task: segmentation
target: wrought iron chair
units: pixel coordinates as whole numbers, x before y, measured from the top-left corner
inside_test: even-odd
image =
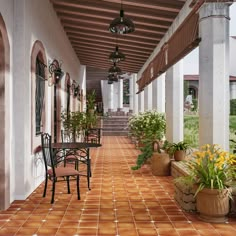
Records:
[[[101,129],[99,128],[89,128],[91,129],[87,129],[85,132],[85,142],[88,142],[100,144],[101,140]]]
[[[64,160],[62,157],[58,157],[54,156],[53,151],[51,147],[51,137],[52,136],[47,133],[42,133],[41,136],[42,150],[45,167],[45,182],[43,196],[45,198],[47,189],[48,179],[52,181],[52,191],[51,204],[55,203],[54,202],[54,199],[56,183],[57,182],[66,180],[67,184],[68,195],[69,193],[70,195],[70,180],[71,176],[76,178],[76,183],[78,200],[80,200],[80,189],[79,185],[80,177],[80,172],[73,167],[68,166],[64,166]]]
[[[81,150],[75,150],[77,151],[70,150],[66,150],[64,154],[65,158],[64,161],[65,159],[64,165],[70,164],[74,164],[75,165],[75,169],[79,170],[82,173],[87,172],[84,174],[83,175],[87,177],[88,187],[89,190],[91,190],[90,186],[91,168],[91,162],[90,158],[87,158],[87,155],[89,155],[89,149],[83,149]],[[70,132],[63,130],[61,130],[61,136],[62,142],[73,142],[73,138]],[[87,167],[85,171],[84,168],[84,167]],[[86,164],[84,165],[79,165],[81,164]]]
[[[73,164],[75,165],[75,169],[79,170],[78,169],[78,159],[74,152],[70,150],[64,150],[64,164],[66,167],[66,164]],[[61,139],[63,143],[66,142],[74,142],[74,139],[71,133],[72,132],[70,132],[66,130],[61,130]]]

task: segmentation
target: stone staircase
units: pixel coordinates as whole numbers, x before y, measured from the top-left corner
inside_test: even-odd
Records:
[[[127,136],[128,134],[128,122],[129,116],[111,116],[103,118],[102,131],[102,136]]]

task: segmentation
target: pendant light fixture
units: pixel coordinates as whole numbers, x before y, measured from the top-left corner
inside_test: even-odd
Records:
[[[118,45],[117,45],[114,52],[111,53],[109,57],[109,60],[114,63],[119,63],[117,62],[123,61],[125,60],[125,56],[120,50],[119,52],[119,48]]]
[[[131,19],[125,17],[123,7],[122,0],[121,0],[121,4],[120,15],[119,17],[114,19],[111,23],[109,27],[109,31],[112,33],[122,34],[126,34],[129,33],[134,32],[135,28],[135,26]]]
[[[108,81],[117,82],[118,82],[118,81],[120,77],[119,75],[109,74],[111,75],[108,75],[107,79],[108,77]]]
[[[108,71],[109,75],[119,75],[123,72],[121,70],[117,65],[116,67],[116,63],[114,63],[112,67],[110,67]]]

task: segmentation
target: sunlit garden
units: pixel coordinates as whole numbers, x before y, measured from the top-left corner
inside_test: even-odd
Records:
[[[193,148],[198,148],[198,141],[199,135],[198,131],[199,127],[199,122],[198,115],[185,115],[184,120],[184,141],[189,143]],[[230,135],[229,139],[232,139],[236,141],[236,134],[235,136],[236,128],[236,116],[230,116]],[[232,151],[234,145],[231,141],[230,144],[230,150]]]

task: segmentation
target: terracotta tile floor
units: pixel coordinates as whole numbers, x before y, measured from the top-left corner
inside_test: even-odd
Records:
[[[43,184],[36,189],[25,201],[15,201],[11,204],[10,208],[5,211],[0,212],[0,235],[8,236],[13,235],[20,235],[43,236],[52,235],[60,236],[64,235],[69,236],[89,236],[158,236],[193,236],[197,235],[212,236],[236,236],[236,218],[229,218],[229,222],[224,224],[210,224],[199,221],[196,214],[183,212],[176,204],[173,198],[174,191],[172,181],[172,177],[161,177],[153,176],[150,171],[148,166],[144,166],[141,170],[133,172],[130,168],[134,163],[138,152],[126,137],[103,137],[103,147],[96,149],[92,149],[91,153],[92,159],[92,166],[91,191],[87,191],[86,182],[86,178],[81,178],[81,200],[77,201],[73,186],[71,188],[73,194],[66,194],[66,187],[65,183],[57,183],[56,196],[56,201],[52,206],[50,203],[50,190],[46,198],[42,198]]]

